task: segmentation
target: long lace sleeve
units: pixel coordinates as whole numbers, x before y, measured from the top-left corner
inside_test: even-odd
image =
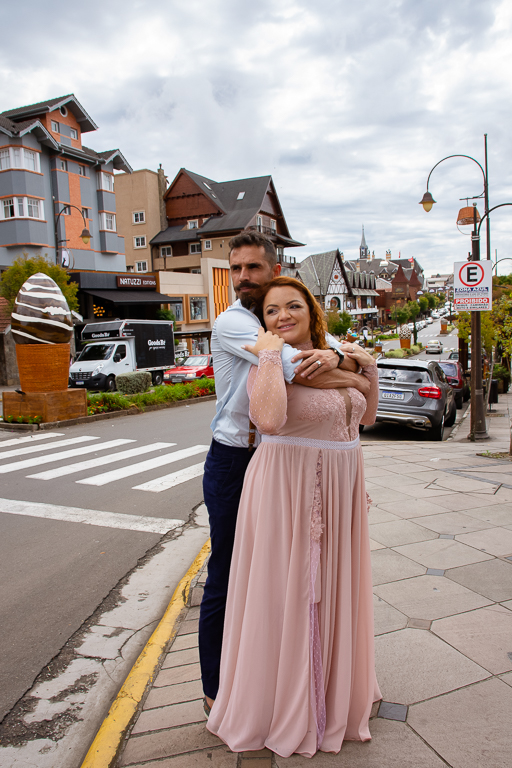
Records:
[[[249,416],[261,434],[274,434],[285,424],[287,416],[287,396],[280,351],[262,350],[259,354],[259,363],[257,368],[253,366],[249,374],[247,387],[250,400]]]
[[[365,395],[367,403],[367,407],[365,413],[360,422],[363,425],[373,425],[375,421],[378,405],[379,396],[378,377],[378,370],[377,365],[371,363],[370,365],[363,367],[361,372],[363,376],[369,380],[370,384],[370,389],[369,393]]]

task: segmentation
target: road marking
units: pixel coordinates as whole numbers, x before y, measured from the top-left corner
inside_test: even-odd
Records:
[[[29,475],[27,477],[36,479],[49,480],[77,472],[131,458],[135,456],[174,446],[177,444],[161,442],[135,448],[113,454],[109,456],[100,457],[45,471],[40,473]]]
[[[62,447],[71,445],[100,439],[99,437],[87,436],[83,436],[81,437],[71,438],[64,440],[57,441],[51,444],[38,445],[14,449],[12,450],[0,453],[0,460],[11,457],[25,455],[37,452],[39,452],[58,447]]]
[[[97,451],[115,447],[133,441],[126,439],[119,439],[100,444],[58,452],[54,454],[46,455],[7,464],[0,467],[0,474],[7,473],[60,460]]]
[[[146,471],[171,463],[175,462],[208,450],[210,446],[200,445],[189,448],[142,462],[88,478],[76,481],[79,484],[99,486],[139,473]]]
[[[113,528],[151,533],[164,534],[184,524],[183,520],[146,517],[88,509],[61,506],[49,504],[0,499],[0,512],[10,514],[92,525],[109,528]]]
[[[26,436],[28,437],[15,438],[4,440],[0,440],[0,448],[4,448],[6,446],[17,445],[46,439],[64,435],[64,433],[42,432],[34,435]]]
[[[137,486],[132,489],[154,492],[158,493],[164,491],[202,475],[204,471],[204,462],[199,464],[193,465],[184,469],[161,477]]]

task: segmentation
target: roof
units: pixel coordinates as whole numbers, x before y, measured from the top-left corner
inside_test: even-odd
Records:
[[[84,293],[89,294],[118,305],[125,304],[160,304],[169,302],[169,296],[164,294],[146,290],[112,290],[90,289],[82,289]]]
[[[86,112],[72,93],[68,95],[57,97],[33,104],[9,110],[3,111],[0,116],[10,118],[15,122],[19,122],[20,119],[27,118],[51,112],[64,106],[72,112],[79,123],[82,132],[95,131],[98,127]]]
[[[310,255],[298,265],[297,270],[302,280],[308,289],[316,296],[320,295],[324,296],[326,295],[334,265],[337,251],[332,251]]]

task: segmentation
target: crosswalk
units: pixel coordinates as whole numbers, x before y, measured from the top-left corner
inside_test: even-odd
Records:
[[[210,446],[200,444],[177,450],[175,442],[156,442],[143,445],[132,445],[138,440],[129,438],[104,440],[97,436],[90,435],[61,439],[63,433],[49,432],[0,441],[0,474],[8,474],[30,470],[25,476],[28,481],[52,481],[65,476],[82,473],[82,477],[73,481],[81,485],[101,487],[128,478],[134,477],[132,490],[155,493],[161,493],[203,475],[204,459],[200,462],[144,482],[144,473],[206,453]],[[41,471],[29,472],[35,467],[49,464],[57,465]],[[100,455],[74,462],[69,460],[93,453]],[[158,454],[140,461],[131,462],[130,460],[151,454]],[[118,467],[104,472],[104,466],[118,463]],[[115,450],[130,445],[126,450]]]

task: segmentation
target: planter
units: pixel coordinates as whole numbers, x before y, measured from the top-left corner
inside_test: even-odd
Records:
[[[403,349],[410,349],[411,345],[411,340],[410,338],[406,339],[402,338],[400,340],[400,347]]]
[[[70,354],[70,343],[63,344],[16,344],[16,353],[20,382],[20,389],[26,393],[63,391],[68,389]]]
[[[382,344],[378,343],[380,344],[375,344],[375,351],[381,353],[383,351],[383,347]]]

